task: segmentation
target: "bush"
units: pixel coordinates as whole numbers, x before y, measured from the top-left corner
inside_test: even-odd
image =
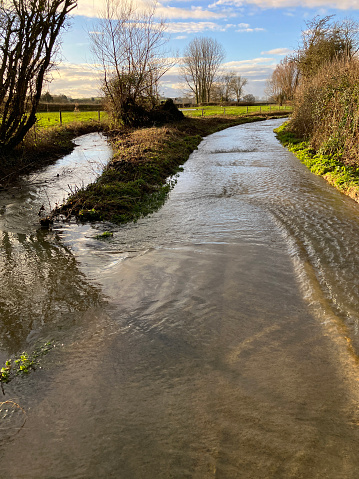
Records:
[[[316,151],[323,155],[333,155],[347,164],[359,164],[359,131],[358,127],[359,119],[359,63],[357,59],[345,60],[336,60],[323,66],[314,77],[302,82],[296,94],[294,111],[290,123],[290,130],[300,137],[310,141],[310,146]]]

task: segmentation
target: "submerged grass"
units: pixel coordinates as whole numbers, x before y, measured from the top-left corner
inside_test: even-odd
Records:
[[[0,384],[3,394],[5,395],[4,389],[3,385],[8,383],[16,377],[29,374],[31,370],[35,370],[39,365],[39,359],[50,351],[55,345],[50,341],[38,347],[30,354],[24,352],[17,358],[11,358],[6,361],[4,366],[0,370]]]
[[[310,142],[298,138],[290,130],[286,122],[282,126],[275,130],[276,135],[280,142],[300,159],[300,161],[308,167],[312,173],[321,176],[332,185],[339,190],[359,203],[359,167],[344,164],[340,154],[327,155],[318,153],[310,146]]]
[[[256,116],[222,117],[189,118],[174,124],[170,124],[160,127],[121,130],[111,135],[111,141],[115,152],[112,160],[98,180],[84,189],[78,191],[68,199],[67,203],[53,212],[52,217],[62,214],[67,219],[73,216],[82,221],[108,221],[117,224],[133,221],[158,209],[164,202],[169,191],[176,181],[174,175],[179,171],[181,166],[188,158],[191,152],[197,148],[203,137],[215,132],[235,125],[278,117],[270,114],[264,114]],[[283,116],[288,113],[281,112]]]

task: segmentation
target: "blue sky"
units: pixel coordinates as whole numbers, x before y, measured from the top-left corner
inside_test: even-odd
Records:
[[[266,79],[270,76],[277,63],[287,54],[297,47],[300,40],[302,30],[306,29],[306,23],[316,16],[335,15],[336,20],[351,18],[359,22],[359,0],[250,0],[178,1],[164,0],[158,3],[158,12],[167,19],[169,40],[168,49],[181,55],[187,44],[197,36],[212,37],[222,44],[226,53],[223,68],[234,71],[248,79],[245,93],[252,93],[259,98],[263,98]],[[52,73],[52,81],[45,88],[53,94],[62,93],[73,98],[99,96],[99,80],[91,53],[88,32],[94,30],[97,13],[102,8],[102,0],[79,0],[79,4],[71,20],[69,27],[62,37],[62,50],[61,61],[56,71]],[[178,74],[178,68],[176,65],[166,74],[161,83],[160,90],[164,95],[170,97],[183,96],[183,88],[182,81]]]

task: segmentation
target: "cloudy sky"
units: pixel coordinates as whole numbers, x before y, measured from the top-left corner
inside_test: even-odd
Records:
[[[180,56],[188,43],[197,36],[212,37],[222,44],[226,53],[224,67],[248,78],[246,93],[252,93],[260,98],[264,96],[265,82],[281,58],[297,47],[302,32],[306,27],[306,23],[316,16],[335,15],[336,20],[351,18],[359,22],[359,0],[212,0],[181,0],[160,0],[158,4],[158,13],[167,19],[169,40],[168,48]],[[91,55],[88,31],[96,30],[96,17],[102,6],[102,0],[79,0],[79,4],[72,17],[71,24],[63,35],[62,59],[48,87],[51,94],[64,94],[73,98],[99,96],[99,83],[98,74],[93,66],[94,60]],[[183,95],[183,86],[178,74],[178,68],[174,67],[163,79],[160,90],[164,96],[174,97]]]

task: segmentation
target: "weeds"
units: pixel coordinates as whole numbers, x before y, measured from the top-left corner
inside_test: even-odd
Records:
[[[107,239],[111,237],[113,237],[113,233],[108,231],[106,231],[101,234],[95,236],[94,238],[99,240],[103,239]]]
[[[5,393],[3,385],[8,383],[17,376],[29,374],[31,370],[35,370],[39,363],[39,358],[48,353],[53,347],[53,343],[50,341],[35,349],[31,355],[25,352],[22,353],[19,358],[13,359],[8,359],[5,364],[0,370],[0,383],[3,394],[5,395]]]

